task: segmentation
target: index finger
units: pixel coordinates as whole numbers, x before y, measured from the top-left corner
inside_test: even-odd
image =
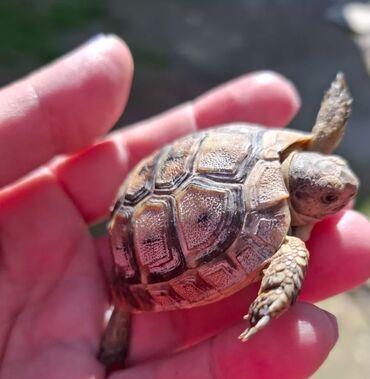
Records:
[[[78,155],[68,158],[54,166],[53,169],[62,185],[88,222],[94,222],[106,214],[119,186],[131,168],[142,158],[158,148],[178,137],[197,130],[228,122],[239,121],[248,121],[273,126],[283,126],[294,116],[299,107],[299,97],[291,83],[280,75],[267,72],[260,72],[246,75],[218,87],[199,97],[192,102],[182,105],[154,118],[144,121],[115,133],[103,142],[92,147]]]
[[[102,35],[50,65],[15,83],[0,90],[0,186],[10,183],[59,154],[74,151],[94,141],[96,137],[110,129],[118,118],[127,99],[132,77],[132,60],[126,45],[116,37]]]

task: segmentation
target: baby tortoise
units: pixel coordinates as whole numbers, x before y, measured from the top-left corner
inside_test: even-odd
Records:
[[[324,97],[312,133],[272,129],[244,123],[236,123],[198,132],[179,139],[140,162],[120,189],[109,226],[111,245],[115,267],[112,276],[112,285],[115,308],[101,344],[99,359],[108,367],[123,366],[128,347],[130,313],[149,311],[154,312],[196,307],[220,300],[262,278],[260,290],[245,319],[249,320],[249,328],[238,337],[244,342],[289,308],[295,301],[300,291],[310,256],[305,244],[315,223],[344,208],[357,193],[359,181],[344,160],[331,154],[342,139],[352,102],[343,74],[339,73]]]

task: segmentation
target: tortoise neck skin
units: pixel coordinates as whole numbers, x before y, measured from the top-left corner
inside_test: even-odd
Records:
[[[293,227],[312,224],[317,222],[329,215],[336,213],[345,207],[357,193],[359,182],[355,175],[344,160],[339,157],[332,155],[325,155],[313,152],[292,152],[285,160],[282,165],[284,180],[290,195],[289,201]]]
[[[288,191],[290,195],[288,201],[290,210],[291,218],[291,226],[293,227],[311,225],[313,225],[321,220],[319,219],[302,214],[296,211],[291,201],[290,184],[290,168],[291,162],[293,158],[297,152],[295,151],[290,153],[286,159],[282,163],[282,169],[284,181]]]

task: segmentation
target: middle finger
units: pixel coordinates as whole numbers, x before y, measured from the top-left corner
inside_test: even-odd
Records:
[[[283,126],[294,116],[299,106],[299,98],[294,88],[287,80],[276,74],[262,72],[249,74],[217,88],[194,100],[194,102],[182,105],[163,114],[115,133],[106,140],[77,155],[58,162],[53,168],[64,189],[72,199],[88,222],[95,222],[100,218],[106,215],[118,188],[131,168],[136,164],[138,160],[176,138],[195,131],[226,122],[241,121],[256,122],[267,125]]]
[[[346,211],[339,215],[332,217],[317,225],[313,232],[311,240],[308,245],[311,253],[311,259],[300,299],[307,301],[318,301],[357,286],[370,276],[370,224],[366,218],[357,212],[353,211]],[[133,329],[134,336],[131,346],[131,362],[137,362],[163,355],[189,347],[218,333],[222,330],[241,320],[257,293],[259,284],[253,284],[230,297],[202,307],[178,311],[155,313],[144,313],[134,316]],[[104,254],[109,254],[109,249],[106,241]]]

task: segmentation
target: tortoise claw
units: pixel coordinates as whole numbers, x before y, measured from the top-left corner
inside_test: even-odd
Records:
[[[257,323],[257,324],[252,327],[246,329],[238,338],[243,342],[244,342],[250,339],[251,335],[252,336],[262,329],[271,321],[271,317],[267,315],[264,315]]]
[[[265,327],[273,318],[277,318],[287,310],[291,304],[293,304],[300,290],[302,282],[304,278],[308,261],[308,252],[303,242],[295,237],[289,236],[273,258],[268,267],[265,271],[258,296],[250,306],[248,314],[242,318],[249,321],[251,326],[242,333],[239,338],[242,342],[246,341],[252,336]]]

